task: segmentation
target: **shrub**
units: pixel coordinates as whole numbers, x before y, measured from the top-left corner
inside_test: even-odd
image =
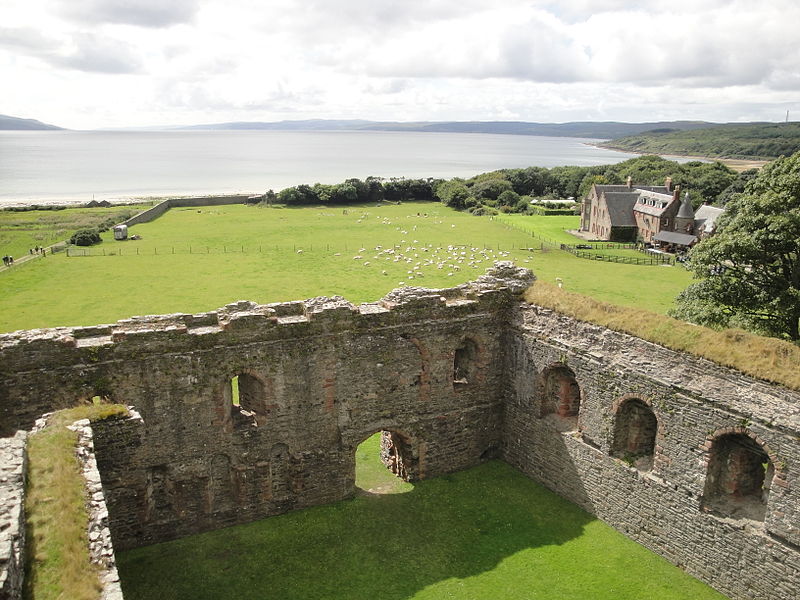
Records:
[[[82,229],[73,234],[69,240],[71,244],[79,246],[89,246],[102,242],[101,238],[97,230],[93,229]]]

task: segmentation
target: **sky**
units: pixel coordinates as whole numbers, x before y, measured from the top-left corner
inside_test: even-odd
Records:
[[[270,121],[320,118],[407,121],[431,120],[616,121],[706,120],[715,122],[774,121],[800,120],[800,3],[795,0],[535,0],[531,1],[479,0],[0,0],[0,114],[36,119],[73,129],[158,126],[240,121]]]

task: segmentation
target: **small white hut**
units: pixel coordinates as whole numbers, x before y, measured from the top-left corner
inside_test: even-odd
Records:
[[[117,240],[123,240],[127,239],[128,235],[128,226],[124,224],[120,224],[113,227],[114,239]]]

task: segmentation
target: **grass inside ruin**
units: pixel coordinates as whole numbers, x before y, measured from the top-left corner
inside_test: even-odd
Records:
[[[573,293],[544,282],[537,282],[527,292],[525,296],[528,302],[549,308],[582,321],[593,323],[636,336],[672,349],[687,352],[735,369],[754,377],[774,382],[795,389],[800,389],[800,347],[787,341],[757,335],[738,329],[715,330],[698,326],[639,308],[616,306],[579,294]]]
[[[97,420],[124,413],[128,410],[122,405],[101,405],[82,406],[59,412],[51,416],[45,429],[31,436],[28,441],[28,464],[26,510],[28,545],[25,597],[29,600],[96,600],[100,589],[97,569],[89,562],[87,531],[88,520],[85,501],[85,484],[75,452],[78,434],[65,427],[80,419]]]
[[[114,242],[107,233],[102,245],[89,249],[98,256],[69,258],[59,253],[0,273],[0,331],[71,325],[91,325],[111,322],[134,315],[208,311],[240,299],[262,302],[286,301],[325,295],[341,295],[353,302],[374,301],[399,286],[449,287],[474,279],[497,259],[510,259],[533,270],[543,282],[562,278],[565,288],[620,305],[636,306],[646,299],[649,309],[664,313],[692,278],[682,267],[655,267],[605,263],[581,259],[559,250],[539,250],[539,242],[530,232],[550,238],[559,233],[574,241],[562,229],[578,227],[577,217],[518,217],[510,228],[505,222],[454,211],[438,203],[411,202],[398,205],[268,209],[240,205],[174,209],[155,221],[130,228],[130,233],[143,236],[139,241]],[[396,245],[405,258],[397,261],[380,255],[376,247],[390,248]],[[428,256],[444,266],[413,269]],[[458,264],[456,256],[468,259]]]
[[[356,498],[166,543],[118,553],[118,562],[126,600],[241,600],[271,598],[286,600],[407,600],[467,599],[506,600],[557,599],[562,600],[639,600],[643,598],[699,600],[723,599],[722,595],[501,462],[493,461],[472,469],[410,485],[403,493],[359,494]],[[378,463],[376,446],[356,458]]]

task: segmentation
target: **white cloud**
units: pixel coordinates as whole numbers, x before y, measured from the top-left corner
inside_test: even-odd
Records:
[[[800,51],[794,29],[800,18],[800,6],[789,0],[775,0],[758,4],[741,0],[639,0],[531,0],[525,4],[515,0],[305,0],[171,0],[0,0],[0,78],[14,82],[15,94],[3,97],[0,112],[37,118],[72,127],[90,127],[292,118],[362,118],[403,120],[508,119],[551,121],[610,119],[633,121],[664,119],[756,120],[798,109]]]

